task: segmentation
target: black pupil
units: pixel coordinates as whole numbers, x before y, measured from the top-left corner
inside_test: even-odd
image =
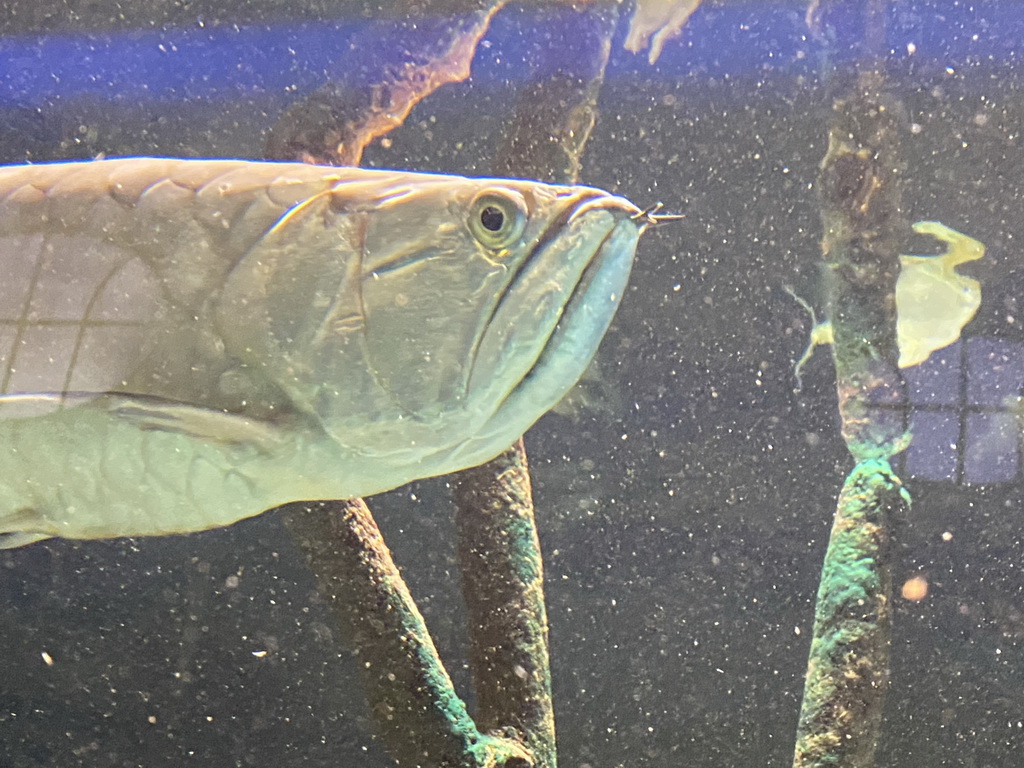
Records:
[[[494,206],[487,206],[482,211],[480,217],[480,221],[483,227],[489,231],[496,232],[500,230],[504,223],[504,213],[498,208]]]

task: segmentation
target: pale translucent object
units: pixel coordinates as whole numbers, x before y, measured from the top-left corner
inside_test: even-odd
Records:
[[[660,56],[667,41],[679,35],[684,26],[700,4],[701,0],[637,0],[624,47],[635,54],[641,51],[650,43],[649,62],[653,65]]]
[[[915,232],[932,236],[947,244],[946,253],[933,256],[901,255],[901,272],[896,286],[897,332],[900,353],[899,366],[905,368],[923,363],[932,353],[959,340],[963,328],[974,318],[982,302],[982,287],[978,280],[960,274],[955,270],[958,265],[982,259],[986,247],[980,242],[936,221],[923,221],[914,224]]]
[[[902,255],[900,272],[895,291],[897,318],[897,341],[900,354],[898,364],[902,368],[920,365],[936,351],[945,348],[959,339],[963,329],[975,316],[982,302],[982,289],[980,281],[957,273],[956,266],[983,258],[985,251],[984,244],[937,221],[921,221],[912,225],[915,232],[931,236],[946,244],[946,252],[934,256],[916,255]],[[817,345],[833,343],[833,330],[831,322],[814,324],[808,347],[796,366],[797,377]],[[809,304],[793,294],[798,301],[810,310]]]

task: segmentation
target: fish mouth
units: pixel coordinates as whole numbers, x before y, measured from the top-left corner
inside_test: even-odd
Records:
[[[626,200],[595,190],[585,190],[552,221],[511,278],[482,327],[468,380],[468,394],[486,406],[478,433],[456,451],[466,458],[496,452],[505,446],[493,444],[503,440],[508,444],[527,430],[538,417],[559,402],[584,372],[606,331],[625,288],[637,242],[645,226],[635,218],[641,210]]]
[[[504,375],[515,368],[531,370],[542,351],[538,346],[538,336],[543,336],[545,346],[584,276],[592,269],[594,262],[617,223],[636,214],[640,210],[627,200],[593,188],[577,188],[564,195],[569,198],[536,239],[505,284],[478,331],[464,385],[467,395],[472,397],[486,391],[490,399],[501,401],[514,386]],[[494,377],[506,378],[504,391],[494,392]],[[599,218],[599,211],[612,215]]]
[[[573,287],[565,304],[560,318],[548,335],[541,348],[540,354],[524,375],[509,394],[510,398],[515,396],[516,392],[522,389],[550,359],[558,337],[565,335],[565,330],[572,322],[582,301],[582,297],[586,295],[595,278],[608,258],[605,248],[616,229],[612,227],[605,235],[592,257],[587,263]]]
[[[531,248],[529,253],[517,267],[498,299],[491,308],[489,315],[482,325],[472,352],[472,363],[466,379],[467,389],[473,390],[474,374],[478,373],[478,364],[481,358],[481,346],[494,326],[495,320],[507,307],[512,297],[518,293],[531,271],[543,257],[549,246],[562,235],[569,224],[580,217],[581,208],[593,209],[595,200],[608,195],[597,190],[587,190],[582,194],[576,193],[571,203],[565,205],[560,213],[548,225]]]
[[[623,253],[631,253],[628,242],[639,237],[638,229],[628,218],[618,221],[609,229],[580,274],[565,303],[560,318],[548,334],[536,359],[510,392],[494,416],[500,418],[504,409],[515,407],[517,401],[531,400],[535,407],[540,404],[532,395],[534,390],[544,390],[540,381],[551,369],[562,369],[566,374],[570,356],[576,360],[578,370],[567,376],[567,385],[556,390],[544,412],[556,405],[576,382],[591,360],[610,323],[619,302],[629,274],[630,263],[622,265],[614,290],[603,290],[595,284],[602,282],[609,283],[607,269],[617,260],[623,260]],[[603,303],[603,313],[591,306],[595,301]]]

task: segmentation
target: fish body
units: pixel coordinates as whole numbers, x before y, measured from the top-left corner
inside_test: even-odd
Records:
[[[0,365],[0,534],[0,545],[15,546],[51,536],[94,538],[181,533],[225,525],[290,501],[364,496],[487,461],[508,446],[566,393],[590,361],[621,298],[643,223],[632,203],[600,190],[523,181],[245,161],[133,158],[0,169]]]

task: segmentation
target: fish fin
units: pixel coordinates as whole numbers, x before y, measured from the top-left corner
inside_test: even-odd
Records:
[[[100,393],[69,392],[65,393],[34,392],[32,393],[17,393],[0,395],[0,419],[12,419],[36,417],[67,408],[73,408],[84,404],[101,396]]]
[[[9,533],[0,534],[0,550],[5,549],[14,549],[23,547],[36,542],[52,538],[52,534],[33,532],[13,532]]]
[[[283,440],[283,433],[272,423],[231,413],[157,399],[108,395],[104,399],[107,410],[113,415],[132,423],[140,429],[182,434],[208,442],[240,446],[249,446],[266,451]]]
[[[0,515],[0,549],[12,549],[22,547],[41,540],[52,538],[53,533],[42,531],[40,527],[46,527],[45,522],[35,510],[30,508],[21,508]]]
[[[210,442],[267,448],[283,440],[282,432],[272,423],[227,412],[147,396],[88,392],[66,392],[62,393],[22,393],[0,396],[0,418],[29,418],[88,404],[134,424],[141,429],[179,433]]]

